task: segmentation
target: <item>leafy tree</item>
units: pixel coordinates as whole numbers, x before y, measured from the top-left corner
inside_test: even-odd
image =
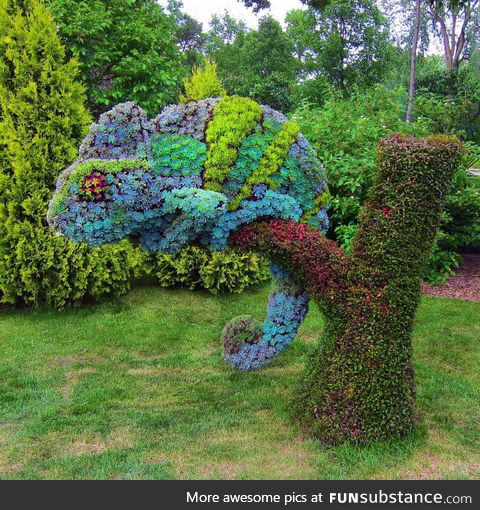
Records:
[[[238,54],[243,43],[244,37],[248,31],[246,24],[242,20],[237,20],[226,11],[222,16],[217,15],[213,15],[210,21],[210,29],[206,35],[206,41],[204,47],[204,52],[210,60],[215,61],[218,65],[218,69],[224,83],[226,83],[229,76],[235,75],[235,67],[239,58]]]
[[[217,75],[217,64],[213,62],[205,61],[202,67],[195,67],[192,74],[191,78],[184,80],[185,95],[181,95],[180,98],[181,102],[195,101],[211,97],[222,97],[226,95],[226,91]]]
[[[205,43],[206,37],[202,29],[202,24],[186,13],[182,9],[183,5],[180,0],[169,0],[166,10],[173,19],[175,30],[175,40],[185,60],[186,65],[190,68],[201,63],[201,51]]]
[[[180,50],[176,43],[179,37],[178,30],[174,24],[174,17],[168,16],[155,0],[77,0],[47,0],[58,24],[59,33],[65,45],[68,57],[76,57],[80,63],[80,75],[87,88],[88,105],[95,116],[122,101],[133,100],[153,115],[163,106],[177,97],[183,72]]]
[[[417,0],[413,2],[409,0],[380,0],[379,4],[383,10],[384,15],[391,20],[392,37],[403,58],[397,59],[397,71],[393,73],[392,82],[396,84],[405,81],[408,60],[408,89],[409,93],[406,117],[407,122],[412,122],[414,102],[416,90],[416,74],[418,57],[427,52],[430,46],[431,34],[431,21],[426,9],[424,0]]]
[[[432,35],[438,35],[442,43],[445,63],[449,70],[458,70],[461,62],[469,57],[478,38],[478,31],[480,16],[480,0],[420,0],[421,16],[420,33],[421,51],[425,51],[428,47],[428,42]],[[415,12],[418,3],[405,0],[381,0],[381,4],[386,13],[395,19],[395,26],[407,27],[408,36],[399,42],[411,49],[416,17]]]
[[[458,70],[463,59],[468,40],[468,31],[472,24],[476,22],[478,23],[480,7],[480,0],[426,0],[427,8],[432,18],[438,29],[443,44],[445,64],[449,70]]]
[[[55,235],[46,224],[47,206],[59,172],[67,167],[75,158],[78,145],[85,134],[90,118],[83,104],[84,94],[83,88],[76,80],[78,68],[74,61],[65,61],[65,51],[61,44],[53,18],[40,0],[0,0],[0,131],[0,297],[3,302],[12,304],[51,305],[59,307],[87,298],[94,298],[110,293],[120,293],[128,288],[135,251],[127,244],[95,250],[73,244]]]
[[[233,26],[236,31],[233,42],[222,42],[218,35],[210,35],[211,40],[216,42],[216,48],[212,44],[210,55],[218,64],[219,74],[230,93],[249,97],[278,109],[285,111],[291,109],[291,99],[297,74],[298,64],[292,53],[293,48],[286,34],[282,29],[280,23],[271,17],[265,17],[260,20],[258,30],[252,30],[246,33],[241,25]],[[226,34],[232,34],[231,25]],[[225,25],[220,26],[224,29]]]
[[[237,37],[240,38],[245,35],[248,31],[247,25],[242,20],[237,20],[226,11],[223,16],[213,15],[210,22],[210,29],[207,35],[206,49],[208,53],[222,50],[226,44],[233,44]]]
[[[305,11],[293,11],[287,16],[288,33],[294,45],[296,54],[300,56],[305,68],[306,72],[324,76],[329,83],[345,91],[353,85],[368,86],[380,81],[386,74],[392,54],[392,49],[389,40],[388,24],[373,0],[335,0],[321,10],[310,8]]]

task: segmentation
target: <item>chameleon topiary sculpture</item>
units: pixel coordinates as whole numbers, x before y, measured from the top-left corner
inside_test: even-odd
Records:
[[[326,175],[311,146],[299,132],[298,126],[276,111],[241,97],[208,99],[167,107],[150,122],[142,109],[132,103],[121,104],[102,116],[91,128],[80,148],[77,161],[60,175],[48,215],[49,223],[57,232],[75,242],[86,242],[93,247],[135,236],[147,251],[174,253],[191,243],[197,242],[216,250],[225,250],[231,232],[259,220],[275,219],[294,220],[323,232],[328,228],[326,209],[328,198]],[[271,264],[276,287],[269,300],[267,318],[262,327],[251,317],[235,318],[224,330],[225,361],[242,370],[256,369],[272,361],[294,338],[307,312],[308,296],[302,285],[279,266]]]
[[[61,175],[49,211],[49,222],[61,235],[96,246],[134,235],[147,250],[173,252],[195,241],[220,251],[229,244],[263,253],[271,258],[276,287],[269,301],[267,318],[262,327],[250,316],[238,316],[224,328],[225,360],[241,370],[255,369],[272,361],[293,339],[307,311],[309,295],[317,301],[325,320],[322,340],[309,358],[301,387],[296,394],[296,415],[304,427],[325,443],[355,442],[364,443],[406,434],[413,429],[415,393],[412,348],[413,321],[420,298],[421,276],[435,237],[445,197],[463,152],[457,138],[437,136],[423,139],[394,135],[379,144],[377,173],[349,255],[321,233],[327,229],[326,204],[328,197],[325,174],[308,142],[300,135],[297,125],[269,108],[243,98],[231,97],[211,99],[168,107],[150,123],[142,110],[129,102],[102,116],[81,146],[78,160]]]

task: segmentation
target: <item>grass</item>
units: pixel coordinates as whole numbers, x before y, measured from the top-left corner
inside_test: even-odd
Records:
[[[418,407],[423,421],[414,434],[403,439],[361,448],[347,445],[330,449],[303,437],[289,414],[289,402],[301,373],[306,354],[316,340],[323,321],[313,306],[297,340],[270,368],[254,373],[239,373],[223,364],[219,335],[226,320],[248,312],[262,319],[269,287],[235,296],[215,297],[207,294],[142,287],[117,301],[70,311],[0,312],[0,478],[27,479],[91,478],[102,479],[253,479],[376,479],[435,478],[470,479],[479,477],[479,372],[480,304],[449,299],[424,298],[416,323],[414,345],[418,387]]]

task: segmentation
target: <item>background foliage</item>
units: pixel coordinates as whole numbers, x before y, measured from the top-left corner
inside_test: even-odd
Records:
[[[162,107],[176,99],[181,79],[186,73],[182,67],[183,59],[176,41],[183,37],[174,23],[175,18],[166,14],[160,5],[154,0],[47,0],[58,25],[60,37],[65,45],[68,57],[76,57],[80,65],[80,78],[86,86],[88,105],[95,116],[118,103],[130,100],[138,103],[152,116]]]

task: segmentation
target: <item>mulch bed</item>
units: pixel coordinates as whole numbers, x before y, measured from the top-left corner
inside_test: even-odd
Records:
[[[470,301],[480,301],[480,253],[475,253],[471,254],[463,254],[464,264],[458,271],[456,275],[449,278],[447,282],[442,285],[432,286],[428,284],[423,284],[422,289],[424,294],[432,296],[449,297]]]

